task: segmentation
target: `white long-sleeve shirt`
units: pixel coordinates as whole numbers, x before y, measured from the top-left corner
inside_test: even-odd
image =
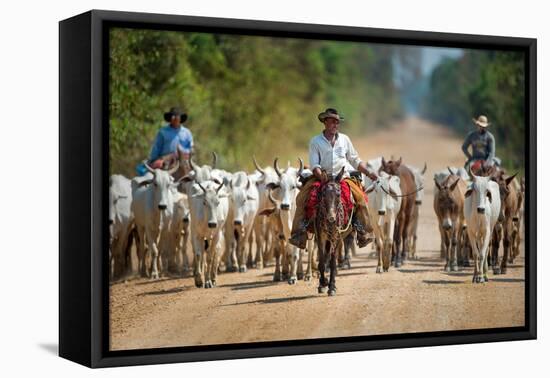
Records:
[[[309,147],[309,161],[311,170],[317,167],[327,172],[327,174],[337,175],[342,167],[346,167],[344,176],[349,176],[349,171],[356,170],[361,161],[351,141],[347,135],[340,133],[337,134],[334,146],[328,141],[322,133],[311,139]]]

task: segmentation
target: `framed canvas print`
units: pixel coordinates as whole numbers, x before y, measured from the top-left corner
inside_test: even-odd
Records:
[[[120,12],[94,10],[60,22],[60,192],[59,355],[90,367],[100,367],[529,339],[536,338],[536,45],[534,39]]]

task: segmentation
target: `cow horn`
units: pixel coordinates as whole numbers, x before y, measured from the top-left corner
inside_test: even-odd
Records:
[[[206,189],[203,187],[201,183],[197,181],[198,186],[199,186],[204,193],[206,193]]]
[[[451,175],[455,175],[455,174],[449,166],[447,166],[447,168],[449,172]]]
[[[194,160],[190,157],[189,161],[189,165],[191,169],[192,170],[196,172],[197,172],[196,165],[193,161]]]
[[[155,174],[155,172],[147,163],[145,159],[143,162],[143,163],[146,168],[150,173]]]
[[[278,166],[278,158],[277,156],[274,160],[274,168],[278,176],[281,177],[282,175]]]
[[[255,156],[253,154],[253,160],[256,170],[257,170],[263,175],[265,175],[265,171],[260,167],[256,160]]]
[[[212,152],[213,158],[212,169],[215,169],[217,164],[218,157],[216,153],[217,152]]]
[[[298,159],[300,164],[298,172],[297,171],[297,176],[301,176],[302,172],[303,172],[304,166],[303,160],[299,157]]]
[[[222,188],[224,184],[222,181],[216,190],[216,193],[218,193],[221,188]]]
[[[423,170],[421,172],[422,176],[423,175],[426,173],[427,169],[427,163],[425,162]]]
[[[172,175],[178,171],[179,167],[179,161],[177,161],[173,168],[172,168],[166,172],[170,175]]]

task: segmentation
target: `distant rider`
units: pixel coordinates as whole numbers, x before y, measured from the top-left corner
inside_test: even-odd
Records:
[[[495,157],[495,138],[487,129],[490,124],[487,117],[485,115],[481,115],[476,119],[472,119],[477,129],[468,133],[462,146],[462,150],[467,159],[465,166],[466,170],[471,163],[477,164],[475,168],[480,168],[483,163],[487,168],[495,164],[500,166],[500,160]],[[469,149],[471,146],[471,154]]]

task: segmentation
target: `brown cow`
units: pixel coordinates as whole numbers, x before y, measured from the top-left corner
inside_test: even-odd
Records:
[[[508,177],[504,176],[498,176],[495,181],[499,184],[499,188],[501,199],[501,207],[497,225],[493,231],[490,264],[493,268],[493,274],[506,274],[507,268],[507,264],[510,258],[514,254],[513,247],[517,244],[516,239],[519,238],[519,212],[520,208],[519,199],[519,184],[515,178],[516,174]],[[503,241],[503,257],[499,268],[498,260],[498,252],[501,240]]]
[[[464,229],[464,201],[466,190],[466,183],[458,176],[451,174],[441,183],[434,179],[435,184],[437,189],[434,194],[434,207],[442,233],[446,262],[445,267],[445,271],[458,271],[457,253],[462,250],[462,245]]]
[[[412,227],[412,222],[415,203],[415,196],[417,189],[415,183],[414,175],[409,168],[402,164],[402,158],[396,161],[392,160],[386,161],[382,156],[382,163],[379,172],[383,171],[391,175],[399,176],[400,182],[400,187],[402,195],[401,207],[397,216],[394,234],[393,254],[392,257],[395,267],[400,267],[405,259],[408,257]]]

